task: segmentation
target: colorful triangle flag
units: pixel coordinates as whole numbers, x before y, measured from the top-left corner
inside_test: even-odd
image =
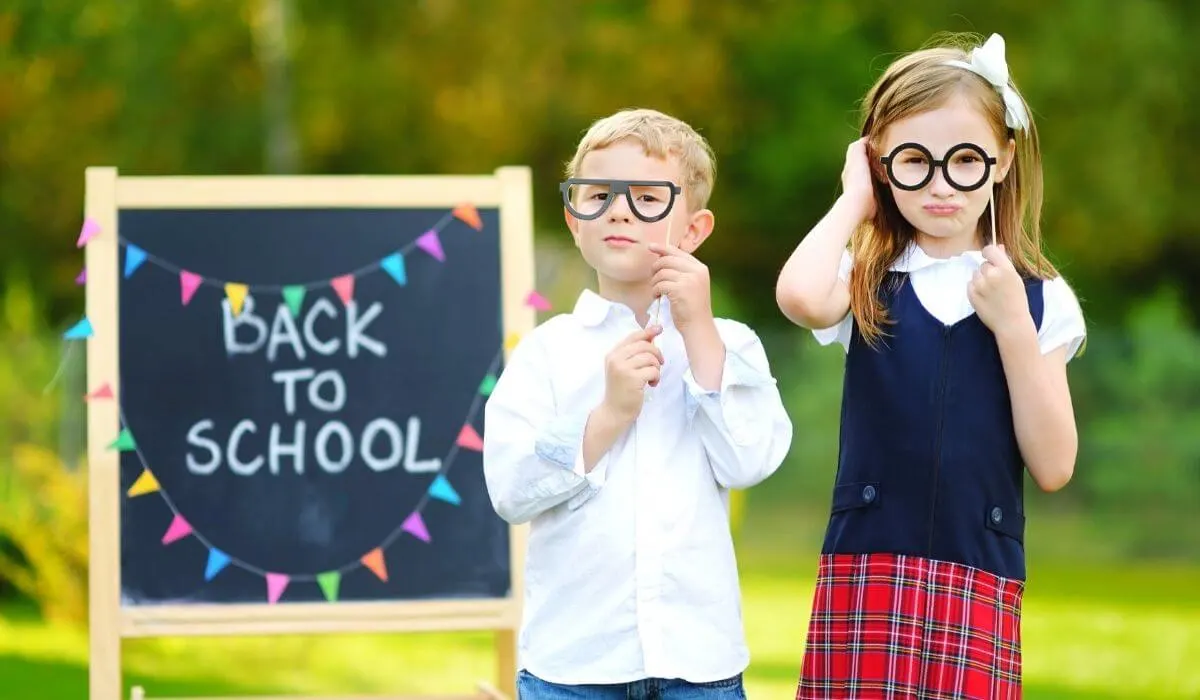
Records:
[[[64,332],[63,339],[85,339],[91,337],[93,333],[93,329],[89,320],[85,317],[70,328]]]
[[[398,284],[402,286],[406,285],[406,269],[403,256],[399,253],[394,253],[381,260],[381,266]]]
[[[202,281],[201,276],[186,270],[181,270],[180,275],[181,297],[182,304],[186,306],[191,300]]]
[[[166,545],[172,543],[189,535],[193,532],[192,528],[188,522],[180,515],[176,514],[168,529],[162,538],[162,544]]]
[[[428,543],[431,539],[419,511],[415,511],[408,516],[402,524],[403,530]]]
[[[129,451],[136,448],[136,443],[129,429],[127,428],[121,430],[118,436],[107,448],[114,449],[121,451]]]
[[[548,311],[552,308],[550,303],[546,298],[536,291],[531,291],[527,297],[525,303],[529,306],[540,311]]]
[[[388,577],[385,561],[382,550],[377,547],[362,557],[360,561],[378,577],[383,581],[387,583]]]
[[[427,493],[432,497],[456,505],[461,504],[461,499],[447,479],[442,475],[438,475],[429,488]]]
[[[481,437],[470,424],[465,424],[462,428],[456,442],[459,447],[476,451],[482,451],[484,446]]]
[[[417,246],[439,261],[444,262],[445,256],[436,230],[429,230],[420,236],[415,242]]]
[[[468,203],[462,203],[453,210],[453,215],[477,230],[482,231],[483,225],[480,216],[475,206]]]
[[[106,382],[89,394],[85,395],[85,399],[89,400],[100,399],[110,399],[114,397],[112,389],[109,383]]]
[[[341,576],[340,572],[336,571],[323,573],[318,575],[317,578],[318,583],[327,601],[331,602],[335,602],[338,596]]]
[[[145,468],[135,482],[127,491],[127,496],[134,497],[155,492],[159,490],[159,484],[152,472]]]
[[[265,577],[268,591],[268,599],[269,603],[273,604],[277,602],[286,588],[290,580],[290,576],[283,574],[271,573],[267,573]]]
[[[331,280],[331,285],[335,290],[345,305],[347,305],[352,301],[354,292],[355,280],[353,274],[349,274],[340,276]]]
[[[306,288],[302,285],[291,285],[283,287],[282,295],[293,316],[298,317],[301,311],[303,302],[306,292]]]
[[[516,348],[520,341],[520,335],[514,332],[507,335],[504,342],[505,349],[511,353]]]
[[[147,255],[145,251],[136,245],[129,244],[126,248],[125,264],[124,271],[124,277],[128,278],[145,262]]]
[[[75,280],[75,284],[82,285],[86,284],[87,278],[87,271],[85,266],[76,277]]]
[[[482,381],[479,388],[479,393],[484,396],[490,396],[497,383],[497,379],[494,375],[488,374]]]
[[[89,217],[85,219],[81,227],[81,230],[76,243],[77,248],[82,248],[92,238],[100,232],[100,227],[98,223]]]
[[[205,570],[205,580],[210,581],[231,562],[230,557],[224,553],[214,548],[209,550],[209,554]]]
[[[244,284],[230,282],[225,284],[225,290],[226,294],[229,299],[233,313],[235,316],[241,313],[246,296],[248,295],[249,287]]]

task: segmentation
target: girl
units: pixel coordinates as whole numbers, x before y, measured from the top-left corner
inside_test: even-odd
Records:
[[[811,330],[822,345],[837,340],[846,350],[839,461],[796,699],[849,698],[1019,698],[1021,694],[1020,617],[1025,576],[1023,470],[1046,492],[1062,488],[1073,474],[1078,442],[1065,366],[1086,337],[1082,314],[1073,292],[1041,252],[1039,227],[1042,181],[1036,131],[1027,106],[1008,77],[1003,39],[996,35],[969,52],[949,44],[917,51],[894,62],[866,95],[861,138],[850,145],[842,175],[843,195],[796,249],[778,278],[777,302],[788,319]]]

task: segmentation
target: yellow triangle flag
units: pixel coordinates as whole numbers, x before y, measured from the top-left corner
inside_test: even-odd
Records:
[[[248,293],[248,286],[244,284],[234,283],[230,282],[225,284],[225,290],[226,294],[229,299],[234,315],[240,315],[244,301]]]
[[[128,496],[133,497],[151,493],[159,490],[159,485],[153,474],[148,470],[143,470],[140,476],[130,488],[127,493]]]
[[[514,332],[509,334],[505,339],[504,345],[506,350],[511,353],[520,342],[520,335]]]

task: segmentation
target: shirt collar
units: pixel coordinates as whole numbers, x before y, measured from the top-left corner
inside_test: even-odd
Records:
[[[980,251],[970,250],[949,258],[935,258],[927,254],[914,242],[910,242],[907,248],[891,267],[891,271],[912,273],[931,266],[950,264],[957,264],[973,269],[980,267],[984,259]]]
[[[632,311],[625,305],[606,299],[590,289],[585,289],[578,298],[572,313],[586,327],[597,326],[603,323],[614,313],[627,315],[633,317]],[[659,320],[660,325],[668,327],[671,319],[669,299],[662,298],[657,302],[652,302],[647,312],[653,316],[655,308],[655,303],[660,303]]]

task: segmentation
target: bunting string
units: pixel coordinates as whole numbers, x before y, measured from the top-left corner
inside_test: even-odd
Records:
[[[337,584],[345,574],[364,566],[386,583],[388,576],[384,552],[400,537],[406,534],[428,543],[433,541],[421,514],[431,498],[457,506],[462,500],[447,476],[460,450],[483,451],[482,437],[474,425],[480,409],[496,383],[496,375],[504,352],[501,348],[493,358],[468,410],[454,444],[448,449],[437,474],[408,515],[375,547],[355,560],[319,573],[269,571],[225,552],[202,533],[194,529],[181,510],[157,479],[126,420],[122,410],[118,408],[122,429],[117,438],[109,445],[109,449],[135,452],[142,472],[125,494],[130,498],[157,492],[171,511],[172,519],[162,537],[164,546],[189,537],[196,538],[208,551],[204,580],[209,581],[230,565],[262,577],[267,581],[269,603],[275,603],[288,585],[295,582],[317,582],[329,602],[336,600]]]
[[[445,262],[445,254],[438,235],[452,218],[466,219],[472,227],[479,219],[475,210],[465,205],[444,214],[439,221],[420,236],[386,256],[334,277],[286,284],[248,284],[193,272],[152,253],[133,243],[123,236],[117,235],[118,243],[125,248],[124,278],[130,278],[144,263],[150,263],[180,277],[186,304],[200,285],[208,285],[228,289],[232,286],[248,291],[283,292],[291,289],[308,290],[326,286],[337,281],[361,277],[366,274],[381,269],[387,272],[402,286],[408,283],[403,259],[417,248],[441,262]],[[86,269],[81,274],[86,282]]]

